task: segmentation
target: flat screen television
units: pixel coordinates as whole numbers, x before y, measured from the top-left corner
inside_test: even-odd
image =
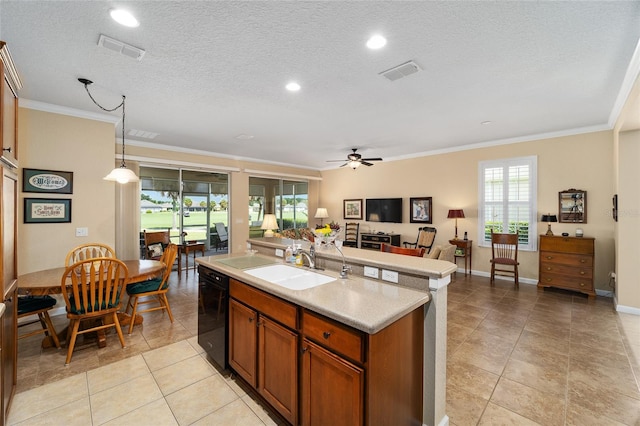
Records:
[[[366,199],[366,220],[372,222],[383,222],[402,223],[402,198],[379,198],[377,199]]]

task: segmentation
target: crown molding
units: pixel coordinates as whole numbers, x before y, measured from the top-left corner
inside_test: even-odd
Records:
[[[94,112],[89,112],[82,110],[32,100],[21,98],[19,98],[19,107],[36,110],[53,113],[71,116],[81,118],[107,122],[115,125],[117,123],[122,119],[112,115]]]

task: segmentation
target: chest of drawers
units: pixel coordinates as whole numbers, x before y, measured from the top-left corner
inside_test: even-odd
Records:
[[[586,237],[569,237],[540,235],[539,279],[538,287],[554,287],[581,292],[593,297],[595,296],[594,281],[594,247],[595,239]]]
[[[382,243],[395,246],[400,246],[400,234],[361,234],[361,248],[379,251]]]

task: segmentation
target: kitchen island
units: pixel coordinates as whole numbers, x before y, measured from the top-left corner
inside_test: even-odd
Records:
[[[328,283],[304,290],[292,290],[249,274],[257,265],[284,263],[280,255],[291,241],[275,238],[250,239],[251,248],[259,253],[251,257],[244,253],[200,258],[197,262],[205,273],[210,270],[230,278],[228,350],[230,366],[292,424],[315,424],[319,421],[330,421],[332,412],[338,413],[344,404],[341,424],[348,414],[350,424],[376,424],[385,418],[394,424],[446,424],[448,418],[444,414],[446,371],[446,286],[456,266],[448,262],[347,248],[343,248],[344,257],[333,246],[316,251],[316,265],[324,269],[320,273],[332,279]],[[344,263],[353,269],[346,279],[338,277]],[[278,380],[269,381],[269,371],[277,371]],[[323,395],[320,390],[325,385],[330,391]],[[289,382],[289,390],[282,386],[282,382]],[[288,361],[274,364],[274,359]]]

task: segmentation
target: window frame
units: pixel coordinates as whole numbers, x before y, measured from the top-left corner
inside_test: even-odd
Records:
[[[486,225],[485,212],[489,204],[495,206],[496,201],[486,201],[485,186],[485,173],[487,169],[498,168],[503,168],[503,178],[502,198],[502,215],[505,219],[503,221],[503,229],[509,229],[509,207],[510,203],[509,196],[509,168],[516,166],[529,166],[529,176],[528,189],[530,196],[527,204],[529,213],[528,240],[525,244],[519,243],[519,250],[528,251],[537,251],[537,222],[537,156],[526,156],[484,161],[478,162],[478,246],[483,247],[491,247],[491,241],[484,238]],[[517,202],[512,200],[511,204]],[[517,201],[519,203],[524,203],[521,201]]]

